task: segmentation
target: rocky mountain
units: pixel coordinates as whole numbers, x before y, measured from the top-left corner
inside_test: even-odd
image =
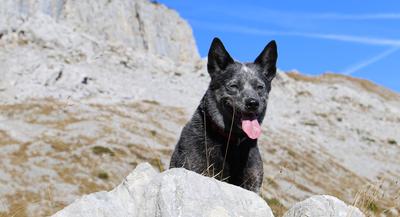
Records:
[[[0,216],[45,216],[56,212],[84,194],[114,188],[139,163],[147,161],[162,171],[168,167],[169,159],[181,129],[200,101],[209,81],[204,61],[200,59],[189,25],[175,12],[160,4],[141,0],[107,0],[93,1],[52,0],[22,1],[5,0],[0,7]],[[400,216],[400,95],[367,81],[335,74],[327,74],[316,77],[280,72],[274,81],[267,114],[259,144],[264,162],[264,179],[262,195],[278,217],[295,203],[316,194],[330,194],[358,207],[371,216]]]

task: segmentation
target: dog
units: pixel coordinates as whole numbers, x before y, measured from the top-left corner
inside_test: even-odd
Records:
[[[266,112],[271,83],[276,74],[276,64],[278,55],[276,41],[269,42],[254,62],[241,63],[234,60],[227,51],[219,38],[214,38],[209,49],[207,69],[211,79],[209,86],[198,107],[191,119],[183,129],[179,140],[171,157],[170,168],[184,168],[204,175],[211,176],[254,192],[259,193],[263,178],[263,164],[257,144],[257,140],[261,133],[261,125]]]

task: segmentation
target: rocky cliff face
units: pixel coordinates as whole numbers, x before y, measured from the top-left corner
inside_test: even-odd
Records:
[[[142,86],[146,87],[142,79],[137,78],[138,74],[145,80],[150,80],[154,73],[178,74],[192,72],[196,68],[200,61],[190,27],[173,11],[168,9],[164,6],[143,1],[44,1],[7,1],[0,6],[0,29],[2,50],[0,50],[2,74],[3,78],[0,82],[2,101],[21,100],[33,97],[37,98],[50,97],[63,99],[68,98],[81,99],[93,96],[111,98],[116,100],[137,98],[144,94]]]
[[[199,59],[190,28],[177,14],[161,5],[140,0],[134,1],[115,0],[109,1],[10,1],[0,4],[0,214],[15,216],[42,216],[52,214],[86,193],[113,188],[140,162],[149,161],[161,171],[165,169],[181,129],[196,107],[208,84],[208,76],[203,62]],[[294,73],[279,73],[273,84],[267,115],[259,143],[264,163],[265,176],[262,194],[278,217],[295,203],[315,194],[330,194],[357,206],[370,215],[398,216],[400,211],[400,159],[400,96],[366,81],[334,74],[312,77]]]
[[[34,1],[26,0],[19,1],[5,0],[0,7],[1,13],[0,17],[2,21],[0,28],[3,30],[20,30],[19,27],[28,19],[35,14],[40,13],[51,17],[53,21],[67,28],[70,28],[71,32],[80,33],[89,40],[93,42],[105,42],[130,47],[136,51],[147,52],[160,56],[166,56],[176,62],[190,62],[199,58],[197,50],[192,34],[191,29],[185,21],[181,19],[176,12],[167,8],[163,5],[146,1],[110,0],[94,0],[82,1],[60,0],[38,0]],[[46,23],[42,23],[40,27],[45,32],[52,35],[57,34],[62,34],[62,32],[52,32],[56,29],[54,29]],[[73,39],[70,43],[74,43]]]

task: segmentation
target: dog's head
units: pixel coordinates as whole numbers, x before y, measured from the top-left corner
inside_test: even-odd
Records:
[[[271,89],[271,82],[276,74],[277,48],[275,41],[271,41],[264,49],[254,62],[246,63],[242,63],[235,61],[226,50],[220,39],[214,38],[208,54],[208,71],[211,77],[210,90],[215,106],[213,109],[217,109],[222,119],[218,120],[224,122],[223,127],[226,128],[227,123],[230,127],[230,121],[234,117],[234,126],[238,129],[244,131],[249,138],[256,139],[260,134],[260,124],[264,117],[266,111],[269,93]]]

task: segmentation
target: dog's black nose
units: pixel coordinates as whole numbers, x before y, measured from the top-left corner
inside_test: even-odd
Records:
[[[245,100],[245,105],[246,109],[250,110],[254,110],[258,109],[259,105],[259,101],[253,98],[249,98]]]

